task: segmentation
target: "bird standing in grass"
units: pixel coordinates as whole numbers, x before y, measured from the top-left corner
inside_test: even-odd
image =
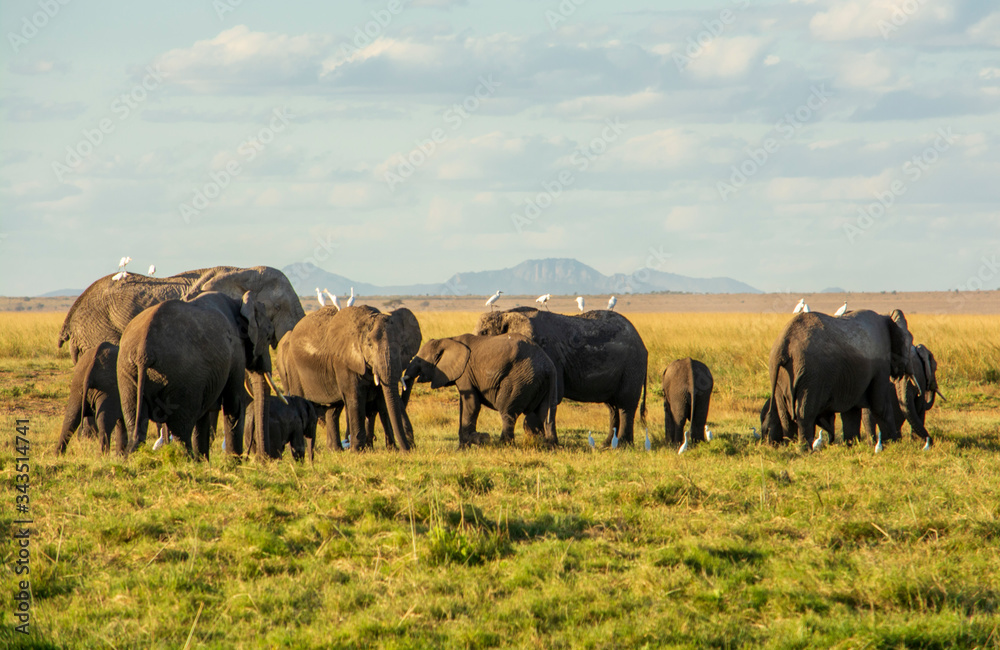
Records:
[[[588,432],[588,443],[591,448],[595,448],[596,446],[596,442],[590,432]]]
[[[579,295],[576,299],[576,302],[580,311],[583,312],[585,307],[585,302],[583,297]]]
[[[651,448],[651,440],[649,436],[648,430],[648,426],[645,430],[645,450],[650,452]]]
[[[611,443],[611,449],[617,449],[619,444],[619,439],[617,435],[617,428],[613,428],[613,435]]]
[[[617,302],[616,296],[612,295],[609,300],[607,309],[612,312]]]
[[[490,307],[492,312],[494,305],[498,300],[503,291],[498,289],[495,294],[494,294],[485,302],[485,306]]]

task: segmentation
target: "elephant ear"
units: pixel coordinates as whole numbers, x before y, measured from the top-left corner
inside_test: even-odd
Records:
[[[241,315],[247,322],[248,337],[253,347],[253,353],[255,360],[268,354],[268,347],[273,336],[273,327],[266,315],[263,306],[254,299],[250,291],[243,293],[240,311]]]
[[[470,349],[465,345],[452,339],[442,339],[440,343],[440,352],[435,361],[435,365],[439,372],[435,374],[431,384],[431,388],[438,388],[454,382],[464,373],[471,353]]]
[[[914,354],[912,340],[912,335],[909,330],[905,316],[901,310],[895,308],[890,315],[891,324],[889,328],[891,343],[891,362],[890,371],[892,376],[897,378],[913,372]]]

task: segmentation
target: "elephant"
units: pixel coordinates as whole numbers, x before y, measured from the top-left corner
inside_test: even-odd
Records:
[[[610,447],[616,434],[620,444],[633,445],[634,424],[637,408],[643,422],[646,414],[647,349],[633,325],[623,315],[607,310],[596,310],[570,316],[524,306],[504,311],[485,312],[480,316],[474,333],[480,335],[521,334],[542,348],[556,366],[559,399],[604,403],[608,405],[610,425],[604,447]],[[537,430],[542,428],[542,423],[536,420],[534,414],[526,414],[524,426]]]
[[[683,442],[682,451],[688,449],[690,445],[705,441],[705,429],[714,382],[711,370],[702,362],[689,357],[676,360],[667,366],[662,375],[662,384],[664,396],[665,439],[667,443],[676,444]],[[691,425],[689,431],[685,431],[685,424],[689,420]]]
[[[279,340],[305,315],[300,301],[287,277],[278,269],[262,266],[247,268],[218,266],[190,271],[167,277],[151,277],[131,273],[116,281],[109,275],[95,281],[78,297],[65,317],[57,342],[59,348],[69,341],[71,358],[76,364],[80,354],[104,342],[118,344],[125,328],[132,319],[145,309],[170,299],[192,298],[200,292],[216,291],[238,300],[248,291],[252,292],[256,301],[262,305],[275,331],[271,346],[276,348]]]
[[[247,291],[239,301],[219,292],[204,292],[189,300],[169,300],[144,310],[127,325],[122,335],[117,366],[118,383],[127,430],[132,434],[129,453],[143,442],[147,422],[151,420],[162,424],[192,452],[192,430],[198,456],[209,456],[211,418],[220,407],[224,413],[225,450],[234,456],[242,455],[242,435],[245,413],[244,382],[246,373],[263,376],[254,386],[257,447],[273,457],[267,430],[267,413],[263,406],[268,394],[262,387],[269,384],[281,396],[271,379],[268,343],[274,338],[274,329],[263,306]]]
[[[118,387],[117,374],[118,345],[103,342],[82,354],[74,370],[70,388],[70,396],[66,406],[60,436],[55,450],[59,454],[65,453],[69,440],[85,418],[92,417],[95,421],[97,433],[100,439],[102,453],[107,453],[113,436],[117,454],[125,454],[126,433]]]
[[[338,416],[340,409],[346,408],[351,451],[358,451],[370,444],[366,422],[368,402],[373,402],[382,420],[388,444],[391,437],[402,450],[413,448],[412,433],[407,433],[406,418],[399,391],[399,384],[404,365],[412,355],[413,339],[420,340],[419,326],[409,310],[395,316],[383,313],[373,307],[362,305],[342,308],[323,307],[303,318],[279,344],[277,355],[278,372],[289,394],[301,396],[317,405],[327,406],[326,416],[328,443],[334,448],[340,449]]]
[[[835,413],[826,413],[817,416],[816,425],[827,432],[832,442],[834,436],[835,418]],[[761,431],[767,433],[770,429],[770,421],[769,414],[771,406],[771,398],[769,397],[763,404],[760,413],[760,417]],[[781,429],[780,420],[777,424],[777,433],[775,438],[771,440],[774,443],[786,441],[786,432]],[[779,385],[779,395],[786,395],[787,393],[782,392]]]
[[[913,352],[912,337],[902,311],[894,310],[888,317],[869,310],[859,310],[837,317],[815,312],[796,314],[776,340],[770,353],[769,370],[772,398],[769,411],[768,437],[773,442],[780,441],[783,432],[797,432],[801,444],[806,451],[812,446],[818,417],[830,413],[847,413],[851,415],[845,422],[845,440],[856,438],[859,433],[861,408],[870,408],[881,430],[874,449],[882,450],[882,431],[894,431],[896,427],[891,401],[891,378],[905,377],[913,381],[917,359]],[[785,381],[779,386],[781,376]]]
[[[905,378],[893,379],[894,389],[891,393],[896,429],[883,434],[892,439],[901,439],[903,423],[909,423],[912,437],[923,440],[926,448],[933,445],[933,440],[925,426],[926,412],[933,408],[937,396],[945,399],[940,391],[936,376],[937,362],[932,352],[922,344],[913,347],[913,353],[919,361],[914,368],[914,381],[910,382]],[[877,424],[870,409],[864,409],[863,414],[866,431],[874,437]]]
[[[293,458],[300,461],[307,456],[312,462],[317,423],[317,414],[315,406],[309,401],[301,397],[288,395],[284,401],[273,395],[268,398],[271,402],[269,412],[268,434],[271,441],[271,447],[279,457],[286,446],[290,447]],[[253,403],[247,407],[244,428],[244,448],[249,455],[255,444],[254,431],[255,427]]]
[[[458,388],[460,397],[459,449],[482,442],[475,429],[482,405],[499,412],[502,419],[501,443],[513,443],[516,418],[522,414],[534,414],[536,420],[543,423],[543,430],[535,430],[525,421],[525,430],[535,436],[544,435],[545,442],[551,446],[558,445],[555,416],[559,399],[556,367],[544,351],[525,337],[517,334],[490,336],[465,334],[449,338],[433,339],[424,344],[409,364],[403,376],[403,404],[408,403],[414,382],[430,382],[432,389],[454,385]]]

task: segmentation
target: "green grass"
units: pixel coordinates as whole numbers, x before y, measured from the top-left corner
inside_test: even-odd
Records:
[[[53,456],[70,364],[50,348],[0,358],[0,425],[10,441],[15,417],[29,415],[32,422],[32,580],[34,647],[184,647],[190,636],[190,647],[589,647],[959,648],[1000,646],[1000,422],[996,386],[984,370],[998,366],[995,349],[973,341],[997,340],[1000,319],[981,317],[910,318],[910,326],[938,357],[946,401],[927,417],[938,444],[928,453],[908,439],[875,456],[870,448],[835,445],[815,454],[759,446],[747,435],[766,387],[766,369],[759,366],[782,319],[723,315],[694,322],[682,316],[653,315],[634,318],[650,349],[650,426],[655,449],[594,452],[586,444],[587,431],[604,432],[604,407],[566,403],[557,416],[563,449],[549,452],[520,446],[457,452],[457,395],[420,386],[410,407],[419,445],[415,452],[329,453],[321,446],[315,464],[231,462],[216,451],[210,463],[191,463],[174,444],[154,454],[147,447],[126,460],[99,456],[97,441],[73,439],[66,457]],[[709,420],[718,439],[681,456],[662,444],[662,415],[654,386],[667,357],[698,356],[714,367],[717,394]],[[13,633],[12,508],[4,506],[2,515],[4,586],[0,591],[0,646],[26,641]],[[475,315],[419,314],[427,338],[461,331]],[[13,502],[12,448],[8,442],[0,459],[5,504]],[[479,429],[498,433],[499,417],[484,411]],[[0,322],[0,351],[8,345]]]

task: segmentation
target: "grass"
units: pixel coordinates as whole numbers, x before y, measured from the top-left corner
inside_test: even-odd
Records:
[[[12,439],[14,418],[28,415],[32,425],[32,538],[33,644],[37,647],[184,647],[190,636],[190,647],[654,647],[897,648],[995,647],[1000,645],[1000,415],[996,374],[1000,368],[1000,317],[910,316],[910,328],[937,356],[942,389],[948,397],[927,418],[938,444],[928,453],[908,439],[875,456],[869,448],[834,445],[815,455],[757,445],[748,434],[767,391],[766,356],[786,316],[641,314],[632,318],[650,349],[649,426],[655,449],[594,452],[585,444],[587,432],[603,433],[608,419],[602,406],[566,403],[557,414],[562,450],[547,452],[526,447],[518,429],[518,448],[457,451],[457,394],[418,387],[410,407],[419,449],[407,455],[380,450],[362,455],[318,451],[316,464],[232,462],[217,453],[209,463],[191,463],[172,445],[154,454],[147,447],[126,460],[99,456],[97,441],[73,439],[64,458],[52,454],[69,381],[69,359],[54,352],[61,314],[0,315],[0,404],[6,440]],[[670,359],[690,355],[709,363],[717,386],[709,421],[717,439],[680,457],[662,443],[659,373]],[[425,339],[471,330],[476,313],[419,313]],[[0,646],[26,643],[12,631],[13,589],[0,590]],[[0,481],[13,485],[12,452],[0,455]],[[5,584],[13,585],[12,545],[3,542]],[[479,428],[498,435],[500,418],[484,410]],[[3,528],[13,532],[12,508],[0,509]]]

